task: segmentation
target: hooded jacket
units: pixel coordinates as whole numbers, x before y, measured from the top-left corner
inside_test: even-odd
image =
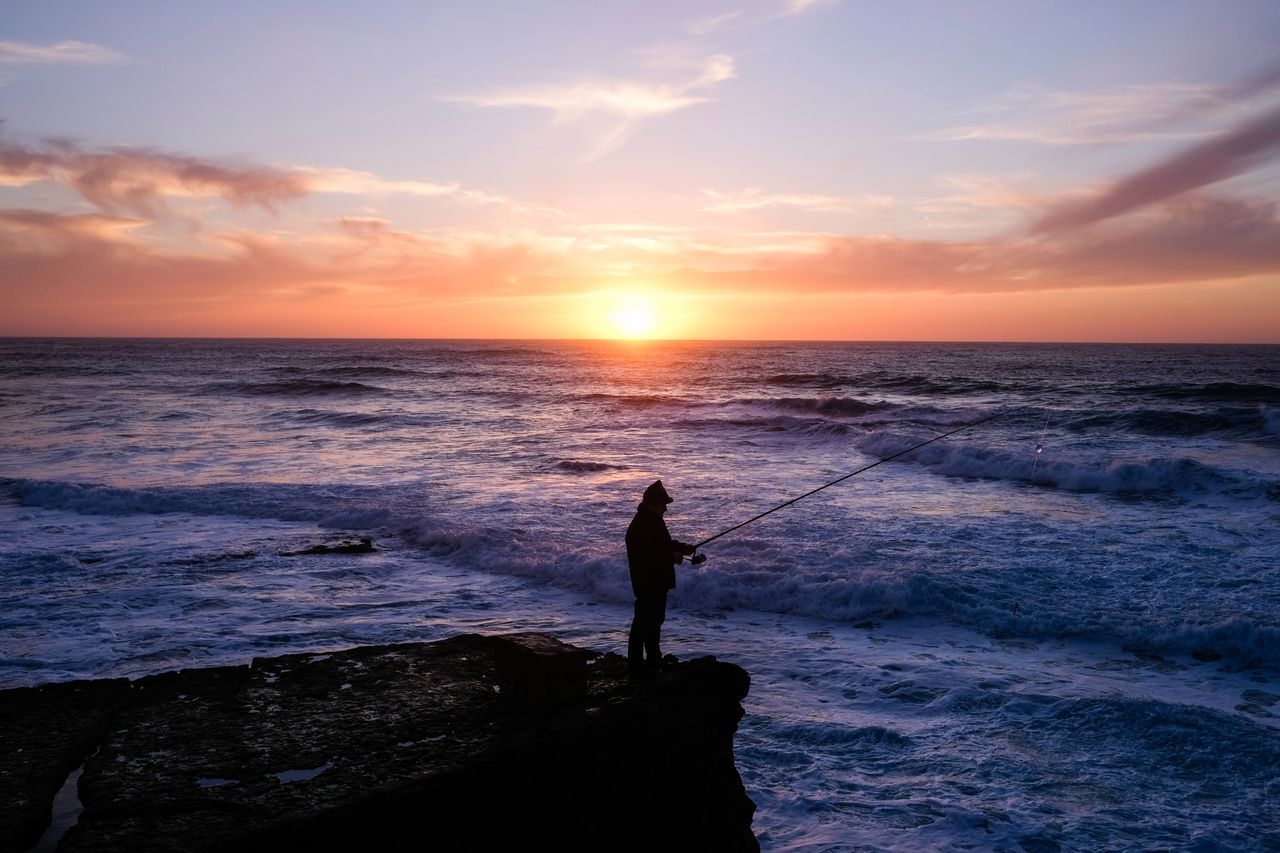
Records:
[[[672,539],[662,517],[646,510],[641,503],[627,530],[625,539],[632,587],[637,598],[664,594],[675,586],[674,552],[690,548]]]

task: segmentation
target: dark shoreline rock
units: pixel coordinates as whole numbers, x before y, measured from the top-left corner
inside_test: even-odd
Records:
[[[182,670],[132,681],[84,681],[0,691],[0,796],[10,805],[0,818],[0,850],[24,850],[35,844],[48,822],[52,798],[70,771],[84,764],[78,790],[84,811],[62,839],[59,850],[251,850],[283,847],[481,849],[546,846],[559,850],[681,849],[759,850],[749,827],[754,809],[733,763],[732,743],[750,681],[743,669],[708,657],[689,661],[636,686],[628,681],[623,659],[568,646],[543,634],[465,635],[434,643],[363,647],[327,654],[296,654],[255,660],[248,666]]]
[[[333,544],[320,544],[293,551],[280,552],[279,556],[297,556],[327,554],[365,554],[377,552],[370,537],[360,537],[353,539],[345,539]]]

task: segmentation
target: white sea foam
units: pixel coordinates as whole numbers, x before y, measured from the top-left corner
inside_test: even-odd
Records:
[[[1269,406],[1263,405],[1259,410],[1263,420],[1266,431],[1275,437],[1280,438],[1280,406]]]
[[[1143,461],[1083,460],[1068,461],[1053,459],[1037,462],[1035,452],[1014,453],[1008,450],[958,442],[932,445],[913,452],[907,459],[946,475],[998,479],[1045,485],[1073,491],[1160,495],[1195,495],[1231,492],[1239,496],[1277,499],[1280,495],[1280,481],[1258,477],[1251,473],[1206,464],[1190,458],[1150,458]],[[883,431],[859,441],[860,448],[873,455],[885,457],[902,452],[924,439]]]

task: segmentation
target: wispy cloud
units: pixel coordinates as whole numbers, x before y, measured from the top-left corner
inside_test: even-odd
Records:
[[[97,214],[58,214],[42,211],[18,209],[14,210],[0,210],[0,247],[4,246],[6,241],[20,242],[28,252],[43,254],[57,254],[69,243],[95,242],[117,244],[134,241],[132,232],[149,224],[146,220]]]
[[[752,14],[739,9],[712,16],[692,20],[685,24],[684,30],[691,35],[701,37],[731,26],[753,27],[775,22],[781,18],[797,16],[821,7],[832,7],[838,4],[841,0],[774,0],[769,8],[758,9]]]
[[[1154,286],[1182,283],[1230,282],[1280,274],[1280,224],[1274,204],[1202,198],[1171,204],[1158,215],[1113,228],[1048,239],[1005,239],[948,241],[887,237],[831,235],[802,251],[782,250],[754,254],[750,264],[719,270],[711,259],[699,258],[691,265],[690,278],[709,286],[763,290],[771,286],[797,293],[931,291],[941,293],[988,293]]]
[[[1233,84],[1211,86],[1190,84],[1130,87],[1109,93],[1057,93],[1028,90],[1016,94],[994,109],[1020,112],[1016,117],[955,128],[931,136],[935,139],[1000,139],[1056,144],[1125,143],[1153,139],[1192,138],[1201,140],[1155,163],[1094,190],[1067,194],[1055,203],[1031,200],[1043,209],[1029,230],[1034,235],[1064,232],[1142,210],[1245,173],[1280,154],[1280,110],[1272,100],[1261,115],[1246,102],[1280,86],[1280,67],[1275,65]],[[1199,120],[1230,107],[1235,120],[1227,129],[1214,131]]]
[[[783,15],[793,15],[802,14],[812,9],[824,6],[836,5],[840,0],[783,0]]]
[[[696,36],[702,36],[723,28],[741,17],[742,10],[735,10],[721,14],[689,21],[685,26],[686,32]]]
[[[294,170],[304,176],[309,190],[316,192],[377,195],[400,194],[434,197],[457,195],[463,191],[459,184],[409,180],[388,180],[370,172],[340,168],[298,167]]]
[[[1216,103],[1219,96],[1216,87],[1192,84],[1163,84],[1127,87],[1107,92],[1074,92],[1048,91],[1034,87],[1024,87],[1001,98],[996,104],[978,111],[978,121],[957,125],[925,135],[926,139],[949,141],[987,140],[1037,143],[1051,145],[1081,145],[1202,136],[1202,131],[1171,129],[1166,121],[1174,109],[1185,108],[1188,104],[1205,105]]]
[[[969,230],[998,228],[1026,222],[1029,217],[1041,214],[1049,202],[1049,197],[1044,193],[1037,193],[1009,183],[1000,177],[988,175],[952,175],[938,179],[943,191],[939,194],[904,202],[903,207],[923,217],[926,225],[932,229]]]
[[[1239,105],[1280,85],[1280,65],[1272,65],[1237,81],[1224,84],[1172,83],[1127,86],[1105,91],[1054,91],[1035,86],[1022,86],[1001,96],[993,103],[970,113],[976,120],[924,135],[924,139],[947,141],[992,140],[1064,145],[1127,143],[1150,140],[1198,138],[1211,135],[1211,131],[1194,121]]]
[[[602,115],[620,120],[597,145],[592,157],[599,156],[617,148],[641,122],[654,117],[672,113],[712,101],[703,91],[737,76],[733,58],[718,53],[702,60],[692,76],[678,82],[651,82],[597,79],[555,84],[539,84],[472,94],[449,96],[445,100],[482,108],[532,108],[551,112],[557,121],[566,122],[592,115]]]
[[[1227,131],[1215,138],[1187,149],[1155,165],[1132,174],[1085,198],[1066,202],[1052,209],[1032,226],[1031,234],[1044,234],[1064,231],[1101,222],[1225,180],[1256,167],[1280,152],[1280,109],[1276,109]]]
[[[703,192],[705,204],[699,209],[706,212],[720,213],[759,210],[769,208],[787,208],[832,213],[889,212],[893,208],[894,200],[892,196],[864,196],[855,198],[799,193],[770,194],[755,186],[736,193],[722,193],[708,189]]]
[[[55,64],[60,63],[83,64],[103,64],[127,61],[128,57],[101,45],[71,40],[47,45],[37,45],[14,41],[0,41],[0,64]]]
[[[391,180],[366,171],[336,168],[297,167],[294,172],[304,176],[308,189],[312,192],[374,196],[387,195],[406,195],[426,197],[447,198],[466,204],[497,206],[512,212],[531,213],[547,213],[563,217],[564,213],[556,208],[526,204],[510,197],[490,191],[468,188],[456,182],[443,183],[413,180]]]
[[[1161,125],[1205,117],[1211,114],[1261,95],[1280,84],[1280,65],[1274,65],[1234,82],[1214,87],[1208,87],[1196,97],[1177,105],[1167,114],[1158,118],[1156,124]]]
[[[479,107],[498,108],[524,107],[548,110],[562,120],[577,118],[590,113],[605,113],[632,120],[673,112],[706,102],[710,99],[695,92],[735,77],[735,67],[732,58],[725,55],[714,55],[705,60],[699,73],[694,78],[676,83],[655,83],[613,80],[594,80],[563,84],[535,85],[474,94],[450,96],[448,100]]]

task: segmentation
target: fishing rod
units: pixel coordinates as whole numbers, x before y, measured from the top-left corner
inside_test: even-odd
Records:
[[[874,462],[789,500],[733,526],[695,544],[690,563],[697,564],[705,561],[706,555],[697,553],[698,549],[728,534],[812,495],[880,465],[898,458],[938,441],[984,423],[1030,408],[1030,404],[1002,411],[971,422]]]

